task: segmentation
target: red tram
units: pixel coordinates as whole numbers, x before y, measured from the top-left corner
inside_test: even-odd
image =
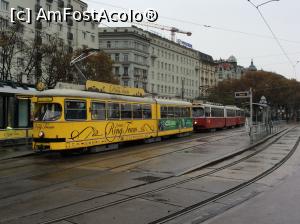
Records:
[[[231,127],[235,127],[244,125],[245,121],[245,115],[243,110],[235,106],[224,106],[209,104],[193,104],[193,125],[195,131],[213,129],[219,129]]]

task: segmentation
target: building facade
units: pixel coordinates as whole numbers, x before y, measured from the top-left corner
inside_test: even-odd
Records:
[[[98,48],[98,24],[91,22],[76,22],[71,19],[62,22],[50,21],[52,22],[42,21],[38,22],[34,18],[31,24],[26,23],[22,23],[23,27],[23,40],[48,44],[52,39],[56,38],[68,46],[68,50],[71,52],[77,49],[84,48]],[[87,10],[88,5],[84,2],[80,0],[25,0],[27,1],[19,0],[0,0],[0,23],[2,31],[7,27],[11,25],[11,9],[13,8],[20,12],[27,8],[31,9],[33,13],[32,17],[35,18],[42,7],[46,12],[51,11],[58,11],[62,12],[64,8],[70,8],[74,10],[83,11]],[[24,56],[19,55],[14,58],[16,66],[21,66]],[[23,82],[27,82],[27,80],[23,80]]]
[[[99,28],[99,48],[110,54],[114,62],[114,72],[120,79],[121,85],[144,88],[149,93],[160,98],[172,99],[173,98],[181,98],[191,100],[198,98],[201,94],[201,89],[203,85],[211,86],[216,85],[216,80],[214,64],[211,56],[209,62],[200,56],[204,54],[196,50],[186,47],[155,34],[133,26],[131,27]]]
[[[148,84],[149,60],[150,55],[149,52],[150,43],[149,42],[149,35],[141,30],[137,29],[129,28],[125,27],[123,28],[99,28],[99,48],[109,54],[114,62],[113,68],[113,72],[119,79],[121,84],[125,86],[135,87],[142,88],[146,89]]]
[[[245,70],[244,67],[237,64],[237,60],[234,56],[230,56],[227,60],[220,59],[220,60],[215,61],[216,65],[216,69],[218,80],[218,81],[222,81],[228,79],[240,79],[242,75],[243,75]]]

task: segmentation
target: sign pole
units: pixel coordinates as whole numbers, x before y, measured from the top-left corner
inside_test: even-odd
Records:
[[[253,141],[253,134],[252,136],[253,132],[252,134],[253,130],[252,131],[253,127],[253,98],[252,89],[251,87],[249,93],[250,97],[249,95],[250,101],[250,120],[249,124],[250,128],[250,142],[252,145]]]

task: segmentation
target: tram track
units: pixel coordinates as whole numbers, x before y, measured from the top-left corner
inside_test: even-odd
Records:
[[[14,179],[10,181],[5,182],[0,179],[0,183],[3,184],[13,182],[27,178],[32,178],[37,176],[46,175],[50,174],[54,172],[60,172],[74,169],[83,166],[101,162],[106,162],[113,159],[123,158],[125,153],[125,156],[136,156],[150,150],[159,150],[167,147],[171,147],[181,145],[188,143],[192,140],[196,140],[202,143],[195,146],[208,144],[219,141],[236,136],[238,136],[242,133],[239,131],[237,131],[228,136],[221,133],[217,135],[201,137],[197,136],[188,139],[183,141],[176,141],[176,143],[169,143],[157,146],[158,145],[151,146],[144,149],[135,149],[135,145],[133,151],[124,151],[130,147],[128,147],[121,150],[109,151],[99,154],[104,156],[105,153],[109,153],[112,155],[105,155],[109,157],[91,158],[91,160],[80,162],[75,161],[76,164],[69,167],[64,168],[60,169],[53,169],[47,172],[34,175],[31,175],[17,179]],[[170,152],[162,153],[155,156],[151,156],[147,158],[127,163],[107,169],[108,171],[116,169],[137,163],[142,162],[156,158],[160,156],[163,156],[181,151],[182,151],[187,149],[191,147],[185,147],[175,150],[171,150]],[[6,168],[2,169],[1,167],[1,172],[9,170],[16,169],[24,168],[28,166],[44,165],[45,160],[42,161],[34,162],[34,164],[29,164]],[[60,161],[55,161],[54,166],[58,164],[55,164],[65,160],[63,157]],[[85,159],[83,154],[82,158],[77,157],[68,158],[70,159],[77,158],[81,159]],[[218,137],[218,139],[210,141],[210,139]],[[87,155],[91,157],[95,155]],[[48,162],[52,159],[49,159]]]
[[[290,152],[281,160],[269,169],[257,176],[236,186],[221,193],[216,195],[215,196],[200,202],[187,207],[179,211],[149,223],[150,224],[159,224],[166,223],[175,219],[182,216],[192,212],[198,209],[215,201],[223,198],[243,189],[267,176],[282,166],[295,152],[298,146],[300,141],[300,137],[299,137],[296,143]]]
[[[281,137],[288,133],[292,129],[286,130],[282,133],[282,132],[275,134],[279,136],[269,142],[260,149],[255,151],[252,153],[244,157],[226,165],[197,176],[188,178],[156,189],[148,191],[128,197],[124,199],[114,201],[101,206],[95,207],[78,212],[71,215],[61,217],[50,221],[43,222],[41,223],[46,224],[53,223],[68,219],[102,209],[113,206],[151,194],[165,190],[171,187],[174,187],[187,182],[205,177],[235,165],[248,159],[267,149],[271,145],[278,141]],[[148,184],[143,184],[132,187],[104,195],[84,200],[54,208],[42,211],[42,213],[46,213],[78,204],[101,198],[102,197],[111,195],[121,193],[130,189],[138,188]],[[176,177],[169,177],[150,183],[150,184],[168,179],[174,178]],[[18,218],[26,218],[26,217],[39,214],[39,212],[28,215]],[[164,219],[159,219],[156,223],[164,222]],[[184,214],[189,210],[181,210]],[[169,219],[174,216],[164,217],[164,218]],[[264,143],[268,140],[261,142],[262,145]],[[215,197],[210,200],[216,200]],[[299,140],[298,138],[297,144],[299,144]],[[207,199],[204,203],[208,203]],[[212,165],[216,164],[216,162],[211,164]],[[233,155],[234,158],[237,155]],[[189,209],[195,209],[192,207]],[[198,205],[194,207],[200,206],[201,205]],[[223,160],[218,161],[222,162]]]
[[[74,178],[50,184],[36,188],[21,192],[13,194],[0,197],[0,200],[5,200],[16,197],[36,192],[52,188],[58,186],[62,186],[70,182],[79,180],[88,177],[97,176],[100,174],[89,174]],[[175,150],[147,158],[127,163],[107,169],[106,171],[109,171],[120,168],[154,159],[159,157],[178,152],[183,151],[195,146],[184,147],[180,149]],[[223,134],[210,136],[199,138],[195,138],[193,139],[201,140],[202,144],[197,144],[196,146],[201,146],[236,136],[241,135],[240,131],[237,131],[237,134],[231,134],[227,136],[221,135]],[[41,176],[51,174],[54,172],[60,172],[75,169],[81,166],[88,165],[96,161],[82,163],[65,169],[61,169],[56,171],[52,171],[41,175],[36,175],[25,178],[33,178],[37,176]],[[158,147],[151,147],[154,148],[160,148],[171,147],[175,145],[178,147],[178,144],[185,144],[191,140],[186,140],[179,143],[171,143],[171,145],[165,145]],[[122,155],[112,155],[112,158],[107,158],[103,160],[102,158],[95,162],[102,162],[107,160],[114,159],[122,158]],[[137,185],[130,188],[122,189],[125,190],[134,189],[134,188],[143,186],[149,183],[143,183]],[[172,176],[164,178],[160,178],[159,180],[152,182],[152,183],[165,180],[171,178]],[[142,153],[142,151],[137,151],[139,152],[134,152],[129,154],[129,156],[136,155]],[[208,139],[219,137],[218,139],[211,141]],[[208,141],[203,142],[204,138]],[[3,182],[0,184],[6,183],[10,183],[8,182]],[[109,195],[112,193],[108,193],[105,195]],[[146,152],[150,149],[145,149]],[[117,150],[112,153],[115,154]],[[14,182],[19,180],[13,180]]]

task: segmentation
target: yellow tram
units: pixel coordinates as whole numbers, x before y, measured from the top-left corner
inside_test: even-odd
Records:
[[[156,99],[144,97],[128,96],[88,91],[68,89],[54,89],[44,91],[34,98],[35,108],[35,114],[33,128],[33,150],[69,150],[95,147],[95,146],[112,144],[129,141],[145,139],[146,140],[157,140],[163,136],[178,135],[183,135],[193,131],[191,112],[192,103],[181,101]]]

